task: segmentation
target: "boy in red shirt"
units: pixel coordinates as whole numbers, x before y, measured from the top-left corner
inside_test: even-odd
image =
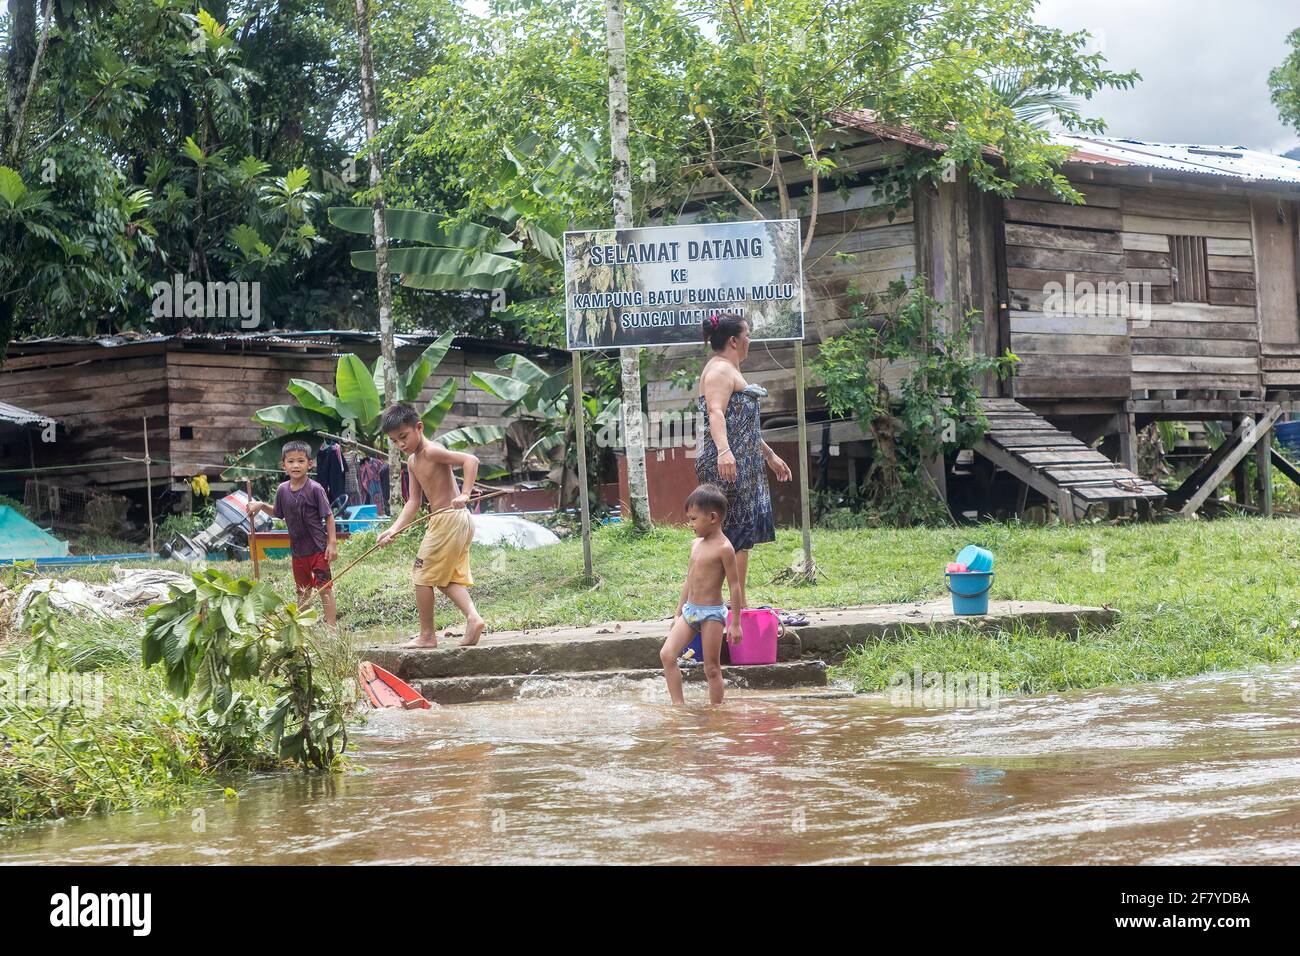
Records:
[[[332,587],[327,587],[332,579],[330,562],[338,556],[335,522],[326,493],[321,485],[307,476],[311,463],[311,447],[304,441],[289,441],[282,448],[282,466],[290,479],[279,485],[273,506],[257,501],[250,502],[248,509],[250,520],[260,511],[267,511],[286,521],[291,547],[293,574],[300,604],[310,590],[318,590],[327,623],[330,627],[336,626],[336,604]]]

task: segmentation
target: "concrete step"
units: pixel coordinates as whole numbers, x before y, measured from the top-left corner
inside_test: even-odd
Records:
[[[660,669],[659,650],[671,624],[669,619],[507,632],[489,632],[478,646],[461,649],[450,639],[436,649],[407,649],[394,644],[358,647],[360,658],[370,660],[406,680],[558,674]],[[834,609],[808,609],[809,625],[788,630],[778,645],[778,662],[794,662],[806,657],[835,662],[841,660],[850,648],[874,641],[896,638],[913,629],[944,631],[959,629],[995,630],[1017,627],[1042,628],[1052,633],[1069,634],[1111,626],[1119,616],[1114,609],[1020,601],[993,601],[986,616],[955,616],[948,599],[934,601]]]
[[[428,700],[443,705],[515,699],[523,694],[530,696],[563,695],[582,692],[580,685],[591,685],[592,689],[600,682],[626,682],[663,681],[663,670],[657,666],[653,668],[586,670],[576,672],[492,675],[465,675],[411,680],[412,685]],[[800,660],[767,665],[724,666],[723,673],[728,689],[740,691],[765,691],[814,688],[828,688],[827,665],[821,660]],[[683,678],[689,683],[704,683],[703,667],[683,667]]]
[[[524,642],[504,640],[498,644],[491,634],[478,646],[463,648],[452,645],[430,649],[408,649],[392,646],[373,646],[360,648],[361,656],[385,668],[405,680],[502,675],[562,674],[660,668],[659,652],[667,633],[667,622],[648,633],[639,633],[640,622],[630,622],[626,627],[633,633],[614,632],[611,626],[589,629],[587,634],[560,635],[537,632],[535,639]],[[802,657],[801,641],[792,631],[778,641],[778,662],[797,661]]]

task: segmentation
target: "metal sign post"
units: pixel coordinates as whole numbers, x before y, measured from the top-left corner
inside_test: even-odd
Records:
[[[816,574],[812,556],[810,525],[810,508],[808,475],[809,459],[805,405],[805,377],[803,343],[800,341],[795,343],[795,374],[799,453],[799,476],[800,514],[803,550],[804,554],[804,573],[809,583],[814,583]]]
[[[156,557],[152,497],[151,460],[149,449],[147,416],[142,418],[143,428],[144,454],[143,462],[146,474],[146,498],[148,522],[149,552],[151,557]]]
[[[585,407],[583,403],[582,363],[580,351],[572,351],[572,360],[574,412],[576,435],[578,466],[578,473],[584,565],[584,574],[587,579],[591,579],[593,575],[586,445],[585,426]]]

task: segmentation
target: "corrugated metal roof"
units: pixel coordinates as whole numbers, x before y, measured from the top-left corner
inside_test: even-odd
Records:
[[[379,332],[369,330],[322,330],[279,330],[239,333],[179,333],[173,334],[132,332],[89,337],[81,336],[53,336],[41,338],[17,340],[9,344],[12,351],[95,347],[109,348],[174,341],[218,344],[239,343],[292,346],[313,345],[331,349],[345,342],[379,343]],[[568,354],[555,349],[518,342],[457,335],[453,347],[465,350],[515,351],[536,354]],[[436,340],[440,333],[418,331],[394,334],[395,343],[398,348],[426,346]]]
[[[27,426],[31,425],[43,427],[54,424],[55,420],[48,417],[4,402],[0,402],[0,421],[7,422],[22,426]]]
[[[1237,146],[1154,143],[1131,138],[1116,138],[1054,134],[1053,141],[1072,150],[1069,163],[1144,168],[1171,172],[1232,178],[1245,183],[1264,182],[1300,185],[1300,161]],[[883,139],[896,140],[921,148],[942,151],[947,145],[926,138],[910,128],[881,122],[872,109],[842,110],[834,116],[837,121],[873,134]],[[985,153],[997,152],[986,148]]]
[[[1300,184],[1300,161],[1253,150],[1240,146],[1226,146],[1154,143],[1128,138],[1087,137],[1059,134],[1054,137],[1057,142],[1072,148],[1071,162],[1126,167],[1139,167],[1185,173],[1212,175],[1237,179],[1246,182],[1273,182]]]

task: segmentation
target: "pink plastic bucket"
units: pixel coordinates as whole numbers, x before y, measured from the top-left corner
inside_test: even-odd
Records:
[[[742,639],[739,644],[726,644],[732,665],[774,664],[777,659],[777,646],[780,630],[779,618],[774,610],[763,608],[747,609],[741,611],[741,623]],[[732,618],[728,612],[728,628]]]

